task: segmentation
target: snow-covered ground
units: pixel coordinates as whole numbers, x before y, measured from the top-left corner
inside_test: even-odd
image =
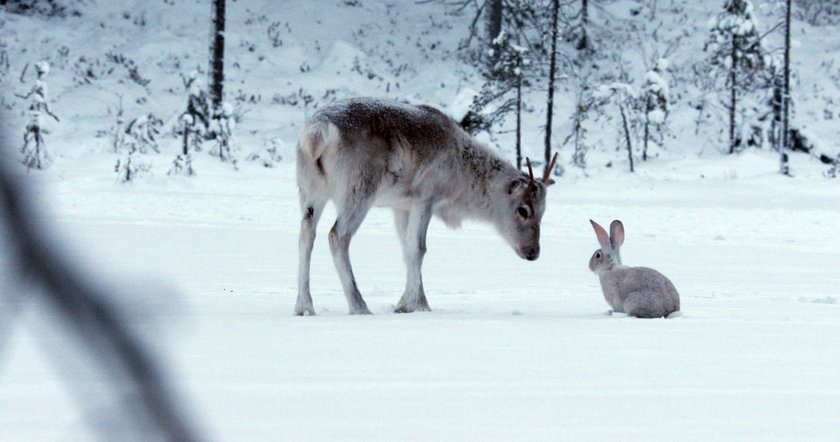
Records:
[[[471,17],[444,16],[436,3],[330,1],[333,11],[309,2],[229,2],[228,94],[261,94],[261,102],[249,104],[237,135],[245,153],[274,142],[286,159],[271,170],[242,160],[238,172],[202,153],[195,161],[196,178],[166,176],[179,140],[163,137],[161,155],[147,155],[153,173],[127,185],[117,183],[107,137],[95,137],[115,121],[108,111],[123,93],[128,118],[150,111],[170,119],[184,100],[180,76],[205,61],[206,4],[186,0],[162,2],[104,2],[84,7],[84,16],[57,21],[8,15],[0,19],[12,66],[2,84],[24,93],[16,78],[25,62],[50,57],[54,67],[47,80],[62,124],[48,123],[47,143],[58,156],[49,171],[29,173],[40,215],[53,224],[72,256],[113,285],[169,370],[198,426],[213,440],[431,440],[840,439],[840,248],[835,244],[840,220],[840,182],[821,178],[824,166],[804,155],[792,155],[793,178],[779,177],[774,153],[751,149],[736,156],[722,155],[711,122],[696,135],[689,106],[674,111],[674,138],[660,156],[629,175],[623,155],[613,149],[614,122],[589,122],[594,146],[585,172],[568,165],[569,147],[562,149],[567,174],[550,188],[539,261],[522,261],[488,225],[468,224],[456,231],[432,221],[423,279],[433,312],[402,315],[390,313],[403,291],[405,273],[389,210],[373,209],[351,245],[354,271],[373,316],[350,316],[325,240],[334,214],[329,206],[321,222],[313,260],[314,317],[294,317],[299,216],[292,151],[297,129],[311,108],[278,103],[302,90],[320,100],[356,94],[380,95],[433,104],[451,112],[463,103],[463,91],[480,85],[477,75],[451,54]],[[49,310],[32,302],[0,339],[0,440],[93,440],[75,392],[80,380],[63,378],[61,350],[66,344]],[[626,264],[652,266],[670,277],[682,295],[681,317],[648,321],[608,314],[596,277],[586,266],[597,244],[588,219],[606,223],[619,217],[628,229],[622,254]],[[797,38],[816,49],[793,55],[801,80],[798,122],[836,147],[838,126],[822,119],[833,85],[820,58],[837,52],[831,33],[802,25]],[[127,55],[152,82],[144,88],[127,81],[122,67],[87,84],[74,84],[74,64],[82,55],[94,69],[110,49]],[[684,23],[676,19],[718,9],[673,3],[676,27],[703,29],[706,16]],[[527,116],[526,155],[540,155],[540,109]],[[15,115],[2,126],[17,141],[23,103],[5,96]],[[274,48],[264,33],[273,21],[288,23],[283,45]],[[636,3],[621,0],[592,13],[600,22]],[[568,118],[571,91],[559,91],[558,115]],[[703,42],[702,35],[686,37],[683,48]],[[57,43],[71,48],[63,66]],[[566,123],[559,123],[557,143],[565,137]],[[691,59],[690,48],[674,58]]]
[[[836,439],[840,434],[840,276],[836,271],[840,253],[833,241],[840,218],[840,196],[835,187],[772,176],[750,180],[666,181],[579,180],[562,182],[552,188],[544,221],[542,258],[533,263],[519,259],[489,227],[470,223],[458,232],[432,222],[424,277],[433,312],[403,315],[389,313],[402,292],[404,273],[389,211],[374,209],[351,245],[358,282],[375,316],[350,317],[325,243],[331,212],[322,221],[313,261],[313,294],[318,317],[295,317],[297,219],[293,167],[286,165],[275,171],[254,168],[239,175],[208,173],[195,179],[147,179],[127,188],[110,180],[66,179],[46,184],[55,224],[69,236],[70,250],[113,279],[168,281],[176,290],[159,290],[160,283],[131,290],[137,303],[159,313],[138,320],[148,327],[202,426],[216,440],[462,439]],[[0,437],[4,440],[83,440],[84,423],[46,356],[57,338],[48,316],[31,309],[12,334],[0,379]],[[609,316],[596,279],[585,266],[597,243],[587,221],[590,217],[606,222],[617,216],[627,224],[624,262],[655,267],[671,277],[682,296],[683,316],[665,321]]]

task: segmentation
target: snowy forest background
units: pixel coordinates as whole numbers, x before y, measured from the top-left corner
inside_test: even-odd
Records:
[[[166,174],[184,142],[229,162],[255,161],[268,166],[293,153],[297,128],[312,111],[339,98],[362,95],[382,96],[440,107],[513,161],[519,139],[525,156],[544,159],[546,146],[562,154],[558,174],[593,175],[610,168],[622,172],[641,162],[639,173],[661,173],[681,168],[685,178],[731,173],[759,174],[781,168],[772,164],[782,147],[797,153],[791,174],[835,175],[838,108],[836,102],[839,73],[834,61],[832,32],[840,6],[829,0],[792,2],[789,140],[781,136],[784,123],[784,50],[786,1],[685,2],[480,0],[399,2],[336,2],[327,6],[336,12],[307,19],[313,5],[264,5],[252,2],[229,2],[226,16],[223,97],[210,94],[211,72],[207,36],[212,23],[210,7],[198,2],[109,3],[35,0],[5,2],[0,66],[5,93],[0,104],[17,118],[5,122],[8,133],[22,134],[29,120],[40,118],[49,135],[43,135],[46,151],[23,162],[44,169],[52,156],[69,161],[91,151],[106,151],[123,156],[117,169],[125,181],[135,173]],[[27,96],[40,80],[50,90],[46,101],[54,115],[30,116],[33,97]],[[698,158],[694,165],[720,162],[722,154],[747,153],[724,161],[728,170],[689,171],[677,166],[679,160]],[[51,71],[38,81],[38,62],[47,62]],[[548,116],[548,88],[554,89],[552,115]]]
[[[0,440],[147,439],[149,434],[227,440],[318,440],[769,439],[837,440],[840,436],[839,250],[832,240],[840,223],[840,127],[839,2],[835,0],[339,0],[307,1],[241,0],[0,0],[0,127],[5,220],[0,246]],[[372,210],[352,242],[353,268],[373,317],[350,317],[325,239],[335,213],[329,206],[319,229],[312,265],[315,317],[294,318],[300,214],[295,178],[295,143],[305,118],[331,101],[354,96],[374,96],[439,107],[507,159],[524,167],[525,156],[541,169],[550,151],[560,155],[541,228],[541,259],[521,261],[489,226],[473,222],[453,231],[432,220],[423,275],[432,313],[391,314],[406,280],[390,211]],[[651,266],[669,276],[681,294],[681,317],[649,321],[603,314],[608,307],[587,262],[597,244],[588,219],[604,224],[619,217],[628,229],[622,256],[626,264]],[[143,394],[152,376],[132,374],[100,336],[122,336],[87,317],[57,309],[41,277],[61,266],[31,270],[16,259],[28,255],[14,229],[44,236],[99,297],[147,354],[158,394]],[[156,426],[154,416],[181,416],[183,427]],[[10,216],[17,201],[31,209],[30,219]],[[12,198],[13,183],[28,188],[25,198]]]

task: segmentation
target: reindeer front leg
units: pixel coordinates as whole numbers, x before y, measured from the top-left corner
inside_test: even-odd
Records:
[[[430,203],[415,203],[409,211],[395,211],[395,221],[403,250],[404,258],[407,269],[407,281],[405,290],[395,310],[398,313],[406,313],[416,311],[430,311],[423,287],[421,269],[423,260],[426,250],[426,235],[432,213]]]

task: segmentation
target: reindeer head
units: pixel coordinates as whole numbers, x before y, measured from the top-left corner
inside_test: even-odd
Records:
[[[545,200],[547,187],[555,183],[549,177],[557,158],[556,153],[540,181],[535,180],[530,160],[526,158],[529,171],[529,177],[520,176],[508,183],[505,197],[499,199],[498,215],[496,219],[496,226],[500,233],[511,245],[520,257],[532,261],[539,257],[540,249],[539,241],[540,237],[540,223],[545,210]]]

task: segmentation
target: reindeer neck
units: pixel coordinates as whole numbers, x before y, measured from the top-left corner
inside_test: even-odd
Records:
[[[471,140],[461,151],[461,160],[467,185],[459,199],[472,217],[483,219],[491,219],[495,216],[494,211],[498,209],[497,201],[508,188],[510,182],[520,177],[522,173],[509,163],[501,159],[487,147]]]

